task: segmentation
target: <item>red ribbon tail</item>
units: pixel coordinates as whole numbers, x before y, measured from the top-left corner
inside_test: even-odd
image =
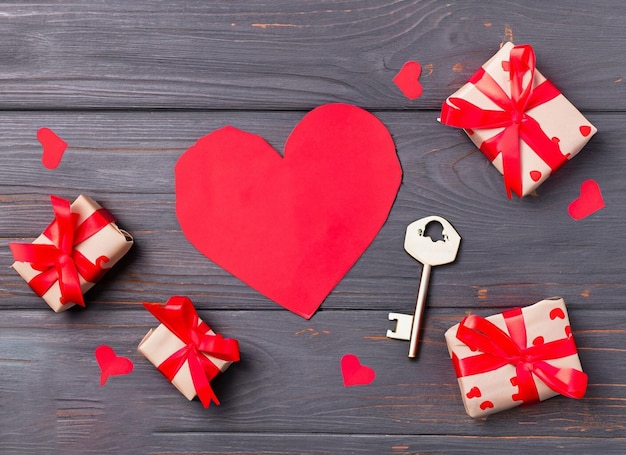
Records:
[[[81,289],[79,275],[74,263],[70,260],[65,264],[59,265],[57,266],[58,280],[61,296],[60,302],[64,305],[70,303],[74,303],[85,308],[85,304],[82,291]]]
[[[552,365],[544,361],[535,362],[533,372],[540,379],[553,390],[561,394],[570,398],[578,399],[582,398],[585,394],[588,382],[588,377],[586,373],[572,368],[560,368]]]
[[[210,384],[210,380],[207,376],[199,358],[195,355],[190,355],[188,359],[188,364],[190,369],[192,380],[198,396],[204,407],[208,408],[213,401],[217,405],[221,405]],[[215,366],[212,367],[217,370]]]

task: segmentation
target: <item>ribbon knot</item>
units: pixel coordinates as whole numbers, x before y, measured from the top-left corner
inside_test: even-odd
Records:
[[[493,371],[509,364],[515,366],[519,390],[515,397],[525,403],[539,402],[539,395],[533,375],[537,377],[553,390],[571,398],[582,398],[586,390],[588,377],[584,372],[571,368],[559,368],[546,361],[564,357],[578,353],[572,336],[535,346],[526,347],[526,330],[521,309],[516,309],[503,313],[510,335],[486,319],[474,314],[463,319],[457,331],[457,338],[471,348],[483,352],[477,355],[460,359],[454,355],[453,360],[457,377],[461,377]]]
[[[41,272],[28,283],[39,296],[43,296],[54,283],[58,281],[61,295],[61,303],[66,304],[71,302],[85,307],[80,281],[81,276],[88,282],[94,283],[99,280],[106,270],[99,265],[109,260],[105,257],[94,264],[74,247],[94,235],[107,225],[116,219],[106,210],[102,208],[95,211],[80,224],[78,222],[78,214],[72,213],[69,201],[53,195],[50,197],[55,219],[42,234],[53,244],[39,244],[10,242],[9,245],[15,260],[30,263],[32,268]]]
[[[480,146],[480,150],[492,161],[501,153],[502,158],[504,181],[508,198],[512,197],[512,192],[522,197],[522,177],[520,144],[522,140],[531,147],[540,158],[554,171],[567,161],[567,157],[562,154],[557,144],[546,135],[539,124],[527,111],[551,100],[561,93],[550,81],[546,80],[535,87],[535,53],[530,45],[519,45],[511,50],[508,68],[510,79],[510,96],[506,93],[494,79],[481,67],[469,80],[479,91],[496,104],[501,110],[493,110],[483,109],[461,98],[451,97],[442,105],[440,122],[450,126],[468,129],[480,129],[503,128],[498,134],[484,141]]]
[[[172,354],[157,367],[171,382],[186,362],[187,362],[196,393],[205,408],[209,406],[212,401],[219,406],[219,401],[209,382],[222,371],[207,356],[230,362],[240,361],[239,349],[237,340],[223,337],[219,334],[210,333],[210,327],[199,318],[193,304],[189,298],[180,296],[174,296],[169,299],[164,306],[157,303],[143,303],[144,307],[171,332],[184,343],[184,346]]]

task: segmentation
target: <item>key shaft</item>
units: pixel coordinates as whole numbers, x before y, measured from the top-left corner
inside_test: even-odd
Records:
[[[427,264],[423,264],[419,287],[416,302],[414,315],[412,323],[408,356],[410,358],[415,358],[416,356],[422,317],[425,309],[431,269],[431,265]]]

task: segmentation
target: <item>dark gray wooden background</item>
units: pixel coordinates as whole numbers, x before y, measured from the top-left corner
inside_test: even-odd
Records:
[[[0,3],[0,454],[282,454],[369,453],[373,454],[528,453],[623,453],[626,439],[626,285],[625,264],[626,82],[626,6],[622,0],[575,1],[349,0],[116,1],[43,0]],[[293,127],[309,109],[328,102],[352,103],[372,111],[386,124],[394,138],[404,174],[395,205],[381,233],[309,322],[297,317],[248,288],[197,252],[184,238],[174,214],[173,167],[178,157],[201,136],[227,124],[264,136],[279,151]],[[507,200],[500,175],[460,131],[437,124],[438,106],[507,40],[535,46],[539,68],[600,130],[583,151],[528,198]],[[583,365],[590,379],[587,397],[579,401],[558,397],[537,405],[473,421],[465,414],[442,333],[469,312],[485,315],[557,295],[565,297]],[[52,218],[48,195],[52,193],[70,199],[84,192],[111,210],[137,240],[129,256],[88,295],[88,308],[54,315],[9,266],[12,261],[7,242],[34,239]],[[175,294],[191,296],[203,318],[217,330],[240,341],[243,360],[214,382],[223,406],[204,409],[198,401],[188,402],[135,349],[155,320],[140,305],[141,300],[163,302]],[[406,343],[385,339],[388,312],[409,312],[414,302],[421,267],[403,251],[404,229],[413,220],[432,214],[444,215],[464,237],[457,263],[434,269],[418,361],[407,360]],[[92,351],[103,343],[134,360],[135,371],[99,387],[99,371]],[[606,208],[579,222],[568,216],[567,205],[577,197],[582,180],[597,179],[605,196]],[[378,373],[373,385],[344,388],[338,363],[344,353],[355,353]],[[36,131],[45,125],[71,144],[58,170],[44,169]],[[391,81],[406,60],[422,62],[423,97],[408,101]]]

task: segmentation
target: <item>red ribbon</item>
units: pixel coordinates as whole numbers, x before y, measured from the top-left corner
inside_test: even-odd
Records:
[[[53,284],[58,281],[60,289],[62,304],[74,303],[85,307],[79,276],[83,277],[88,282],[97,282],[106,271],[100,265],[109,260],[106,256],[101,256],[94,265],[84,255],[74,248],[78,244],[89,238],[116,219],[107,210],[100,208],[78,225],[78,214],[71,212],[70,202],[52,194],[51,199],[55,219],[43,233],[53,244],[9,243],[10,248],[16,261],[27,262],[36,270],[42,272],[29,281],[31,288],[40,296],[44,295]]]
[[[206,355],[212,356],[225,361],[235,362],[240,360],[238,341],[234,339],[224,338],[218,334],[209,334],[210,328],[204,321],[200,320],[191,300],[187,297],[175,296],[170,298],[164,306],[157,303],[143,303],[144,307],[186,345],[175,352],[157,367],[171,382],[187,360],[193,383],[197,394],[204,407],[209,407],[211,401],[219,405],[219,401],[210,385],[210,381],[219,374],[220,370]]]
[[[549,364],[546,360],[561,358],[578,353],[571,334],[565,338],[526,348],[526,329],[521,309],[515,309],[503,314],[510,336],[488,320],[476,315],[467,316],[460,324],[457,333],[457,338],[473,350],[480,350],[481,354],[461,359],[453,355],[453,362],[457,377],[462,377],[492,371],[508,364],[515,366],[519,390],[518,394],[514,395],[514,400],[522,400],[525,404],[540,401],[533,374],[554,391],[571,398],[582,398],[585,394],[588,378],[584,372],[570,368],[562,368]]]
[[[522,190],[520,140],[528,144],[547,165],[554,171],[567,161],[567,156],[562,154],[557,143],[546,135],[537,121],[525,112],[551,100],[560,94],[559,90],[547,80],[533,88],[535,71],[535,53],[530,45],[519,45],[511,50],[508,68],[511,84],[511,97],[507,95],[493,78],[482,67],[468,81],[503,110],[485,110],[461,98],[452,97],[442,104],[441,122],[450,126],[469,129],[505,128],[501,132],[481,144],[480,150],[492,161],[502,152],[504,182],[508,197],[511,198],[512,191],[522,198]]]

